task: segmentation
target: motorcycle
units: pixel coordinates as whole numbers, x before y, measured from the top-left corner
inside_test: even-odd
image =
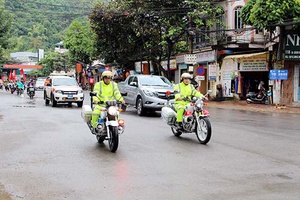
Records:
[[[105,107],[102,107],[96,128],[93,128],[91,122],[93,106],[92,99],[93,96],[96,96],[96,93],[92,92],[90,93],[91,99],[91,105],[85,105],[82,107],[82,111],[81,115],[88,126],[92,134],[96,135],[96,138],[99,144],[104,142],[104,140],[108,140],[109,148],[111,152],[116,152],[118,148],[119,140],[119,135],[123,133],[125,128],[125,125],[124,120],[119,118],[119,113],[126,110],[126,106],[124,105],[123,104],[121,109],[121,103],[114,100],[106,101],[105,103]],[[103,102],[99,102],[99,104],[103,104]]]
[[[20,96],[24,93],[24,89],[22,88],[17,87],[16,91],[17,89],[17,95]]]
[[[246,96],[246,101],[248,104],[253,103],[260,103],[268,105],[269,103],[269,97],[271,96],[271,92],[267,92],[264,90],[261,91],[261,96],[257,95],[259,94],[254,92],[249,92]]]
[[[203,100],[211,91],[209,90],[207,94],[206,94],[201,98],[193,97],[192,100],[184,99],[191,102],[186,106],[184,113],[182,124],[182,128],[176,127],[176,112],[173,106],[169,102],[169,98],[167,104],[162,108],[161,115],[163,120],[170,126],[173,133],[177,138],[183,134],[181,133],[195,133],[199,142],[202,144],[206,144],[210,141],[212,133],[212,129],[210,121],[210,115],[209,111],[208,111],[203,108],[204,104]],[[171,95],[167,91],[167,96]]]
[[[11,94],[13,94],[16,90],[17,89],[15,84],[10,84],[9,86]]]
[[[31,100],[32,98],[33,100],[33,98],[35,95],[35,88],[33,86],[29,86],[28,89],[27,93]]]

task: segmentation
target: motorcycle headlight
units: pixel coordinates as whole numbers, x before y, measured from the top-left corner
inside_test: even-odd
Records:
[[[114,106],[112,106],[108,108],[108,114],[113,116],[117,116],[118,114],[118,109]]]
[[[143,90],[144,93],[148,96],[154,96],[156,94],[154,92],[147,90]]]
[[[198,108],[202,108],[203,106],[203,101],[200,101],[196,103],[196,105]]]

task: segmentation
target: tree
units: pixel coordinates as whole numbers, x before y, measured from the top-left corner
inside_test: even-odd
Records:
[[[222,12],[221,8],[213,5],[209,0],[205,1],[201,0],[172,0],[168,1],[152,0],[147,1],[139,0],[116,0],[107,5],[99,4],[94,8],[91,16],[90,16],[92,27],[96,34],[98,39],[105,48],[99,49],[103,52],[111,52],[110,56],[114,56],[114,60],[118,60],[118,56],[126,55],[134,60],[150,60],[160,64],[161,59],[165,59],[169,60],[180,47],[186,51],[188,46],[186,42],[189,31],[199,31],[203,27],[210,27],[214,25],[216,21],[216,15]],[[109,46],[104,46],[107,42]],[[184,49],[182,44],[186,44]]]
[[[78,20],[74,20],[71,24],[69,28],[67,29],[65,38],[64,39],[64,43],[65,47],[69,50],[71,59],[75,61],[79,61],[84,63],[87,64],[91,64],[92,60],[96,57],[95,36],[90,27],[90,25],[88,21],[81,22]]]
[[[270,24],[279,24],[285,21],[290,20],[295,20],[299,19],[300,11],[300,0],[249,0],[246,4],[241,11],[241,16],[243,23],[254,26],[256,28],[261,30],[265,28]]]
[[[73,61],[69,59],[69,54],[67,51],[66,53],[50,52],[46,57],[41,60],[38,64],[42,65],[43,67],[39,74],[38,75],[44,76],[48,76],[51,72],[56,71],[67,71],[71,70],[75,68],[74,62]],[[33,72],[34,74],[38,72]]]
[[[9,44],[8,40],[10,36],[9,34],[10,26],[11,28],[11,23],[12,19],[8,12],[4,10],[4,4],[3,0],[1,0],[0,3],[0,63],[3,63],[3,55],[4,55],[7,48]]]

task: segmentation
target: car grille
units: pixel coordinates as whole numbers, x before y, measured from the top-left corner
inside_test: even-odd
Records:
[[[77,91],[62,91],[62,94],[67,95],[77,95]]]
[[[166,92],[158,92],[156,93],[158,98],[163,99],[167,99]],[[169,98],[170,99],[174,99],[175,97],[174,93],[172,91]]]

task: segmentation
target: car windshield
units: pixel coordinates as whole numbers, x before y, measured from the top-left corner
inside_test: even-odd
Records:
[[[141,85],[146,86],[159,86],[168,87],[172,86],[171,82],[166,78],[161,76],[162,77],[158,76],[143,76],[145,77],[140,77],[140,81],[139,79]]]
[[[53,86],[78,86],[78,85],[75,79],[71,78],[55,78],[57,79],[53,79]]]

